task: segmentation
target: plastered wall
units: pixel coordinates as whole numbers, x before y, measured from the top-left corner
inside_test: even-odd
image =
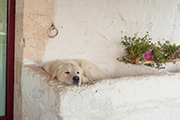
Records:
[[[45,47],[47,42],[49,38],[47,35],[47,31],[51,24],[54,20],[54,1],[56,0],[16,0],[16,20],[15,27],[16,25],[15,36],[15,75],[14,96],[14,119],[17,120],[21,120],[22,118],[22,104],[21,83],[21,79],[22,67],[23,61],[33,61],[34,63],[38,63],[41,61],[44,54]]]
[[[180,118],[180,73],[161,73],[152,75],[136,76],[122,77],[114,79],[106,79],[98,81],[94,83],[78,86],[70,86],[64,85],[56,80],[49,80],[50,76],[46,72],[34,65],[27,65],[23,66],[22,79],[23,77],[22,86],[22,101],[23,107],[22,111],[23,115],[23,120],[179,120]]]
[[[125,53],[125,52],[120,40],[123,35],[129,35],[133,36],[137,31],[139,34],[139,36],[145,35],[147,30],[154,41],[152,42],[157,42],[158,40],[163,41],[163,38],[168,39],[175,43],[180,44],[180,0],[173,1],[169,0],[163,1],[165,0],[129,0],[131,1],[123,0],[77,0],[79,1],[71,0],[57,0],[55,6],[55,14],[54,16],[55,20],[55,24],[59,31],[59,33],[57,37],[48,40],[48,43],[45,48],[45,52],[42,61],[42,63],[56,59],[73,58],[80,58],[87,59],[96,64],[110,77],[118,77],[122,76],[133,75],[146,74],[146,70],[140,68],[136,66],[126,65],[122,61],[121,63],[116,60],[117,57],[122,57]],[[173,68],[166,68],[169,70],[176,71],[178,67],[174,64]],[[122,30],[125,33],[121,33]]]
[[[50,0],[16,0],[16,19],[15,64],[15,86],[14,116],[15,120],[20,120],[22,117],[22,109],[21,80],[22,64],[35,63],[40,66],[45,64],[47,62],[55,59],[70,58],[81,58],[89,60],[97,65],[110,77],[115,77],[135,75],[150,74],[155,71],[152,69],[147,70],[146,68],[128,64],[128,66],[115,60],[125,54],[124,49],[120,43],[120,37],[126,34],[131,35],[138,31],[141,37],[148,30],[154,42],[164,39],[162,38],[169,39],[174,43],[180,44],[180,0],[129,0],[131,1],[123,0]],[[53,21],[60,33],[54,38],[49,38],[47,35],[47,31]],[[180,65],[178,64],[175,65],[169,64],[166,70],[173,71],[179,71]],[[122,35],[121,31],[125,31]]]
[[[15,25],[15,75],[14,79],[15,77],[14,86],[14,120],[22,120],[22,100],[21,83],[21,76],[22,68],[22,64],[23,58],[22,60],[23,50],[23,43],[22,45],[23,37],[23,13],[24,5],[24,1],[20,0],[16,0],[16,8]]]
[[[124,49],[121,43],[120,38],[126,34],[127,35],[133,36],[137,31],[141,37],[148,31],[154,42],[163,41],[163,38],[170,40],[173,43],[180,44],[180,16],[180,0],[173,1],[169,0],[146,0],[148,1],[140,0],[133,0],[129,1],[123,0],[95,0],[91,1],[87,0],[80,0],[76,1],[72,0],[58,0],[36,1],[24,0],[23,17],[23,42],[23,57],[23,61],[25,64],[30,63],[35,63],[40,66],[44,65],[45,63],[56,59],[73,58],[81,58],[89,60],[97,65],[110,77],[116,77],[132,75],[148,74],[145,70],[136,66],[126,65],[122,62],[121,63],[116,60],[117,57],[122,57],[125,53]],[[57,36],[53,38],[48,38],[47,32],[53,21],[59,32]],[[170,65],[166,67],[168,71],[179,71],[179,64],[174,65]],[[125,31],[122,34],[121,31]],[[138,69],[140,72],[136,72]]]
[[[23,59],[26,59],[34,62],[37,63],[41,62],[42,58],[44,54],[45,47],[49,37],[47,35],[48,28],[50,28],[51,24],[54,20],[54,0],[26,0],[24,1],[24,5],[23,26],[23,34],[24,40]]]

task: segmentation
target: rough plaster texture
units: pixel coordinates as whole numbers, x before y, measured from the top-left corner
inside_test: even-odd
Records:
[[[60,83],[55,80],[49,80],[49,76],[46,72],[39,68],[34,65],[26,65],[28,66],[23,66],[22,79],[23,112],[23,119],[26,120],[68,120],[179,120],[180,118],[180,73],[157,73],[150,76],[140,76],[122,77],[114,79],[106,79],[98,81],[90,84],[78,86],[67,86]]]
[[[138,32],[140,36],[144,35],[148,30],[153,40],[153,42],[157,42],[158,40],[163,41],[163,38],[170,39],[174,43],[180,44],[180,0],[145,0],[129,0],[131,1],[123,0],[81,0],[76,1],[72,0],[57,0],[55,4],[55,14],[54,12],[55,26],[58,28],[59,32],[58,36],[52,39],[49,39],[45,49],[45,53],[43,58],[42,63],[53,60],[57,59],[72,58],[80,58],[87,59],[96,64],[110,77],[117,77],[130,75],[134,75],[145,74],[142,72],[136,73],[139,67],[128,65],[127,67],[122,61],[121,63],[116,60],[117,57],[122,57],[125,53],[125,52],[120,40],[123,35],[132,35],[137,32]],[[175,66],[168,68],[167,66],[167,70],[175,71],[179,68],[175,64]],[[121,31],[125,31],[122,35]]]
[[[27,63],[33,62],[38,65],[42,65],[47,62],[52,60],[64,58],[80,58],[87,59],[99,66],[110,78],[114,78],[124,76],[151,74],[157,72],[157,70],[147,68],[128,64],[127,66],[123,63],[115,60],[125,54],[124,49],[120,43],[120,37],[126,34],[133,35],[136,31],[141,36],[148,30],[155,43],[157,40],[170,39],[174,43],[180,44],[180,0],[145,0],[129,0],[131,1],[123,0],[79,0],[77,1],[71,0],[16,0],[16,18],[15,65],[15,99],[14,116],[15,120],[21,120],[22,116],[22,104],[26,105],[35,102],[40,103],[31,96],[23,98],[24,100],[29,98],[35,100],[35,101],[28,103],[22,103],[22,98],[21,95],[30,91],[33,93],[29,85],[37,85],[36,90],[42,83],[42,88],[49,85],[42,82],[35,74],[34,78],[31,74],[21,78],[21,72],[27,72],[22,69],[22,62]],[[130,119],[139,115],[141,111],[146,111],[142,114],[146,116],[151,115],[158,115],[162,111],[165,115],[173,116],[175,110],[179,111],[179,108],[171,108],[171,106],[178,105],[173,97],[172,99],[167,99],[160,101],[158,100],[151,103],[151,99],[147,99],[144,103],[134,104],[135,103],[126,104],[122,103],[121,108],[113,108],[118,111],[121,109],[123,111],[130,110],[121,119]],[[47,35],[47,31],[53,21],[60,32],[57,37],[49,39]],[[168,64],[166,71],[180,71],[180,64]],[[118,81],[118,85],[125,82],[128,77],[109,81],[112,85],[111,81]],[[130,90],[135,89],[137,84],[123,89],[129,94],[131,99],[133,95],[129,93],[128,89],[131,88]],[[109,83],[101,81],[95,84],[95,89],[102,86]],[[26,85],[27,89],[21,93],[21,82]],[[85,95],[88,92],[93,93],[93,86],[88,86]],[[143,91],[140,91],[143,87],[139,85],[136,94],[142,94]],[[79,89],[86,89],[86,86],[78,87],[79,88],[74,87],[73,90],[82,91]],[[150,80],[153,82],[146,82],[150,85],[160,84],[154,80]],[[54,109],[47,105],[45,109],[53,113]],[[30,117],[36,115],[35,111],[40,106],[35,106],[33,113],[31,113]],[[48,118],[48,114],[42,112],[41,119],[44,116]],[[136,110],[136,108],[140,108],[143,106],[149,106],[147,110],[143,108]],[[52,93],[52,97],[55,96],[54,91],[50,89],[48,92]],[[102,95],[96,94],[95,98],[101,102],[98,97]],[[140,77],[143,83],[146,77]],[[109,87],[106,92],[110,93],[111,87]],[[89,98],[87,95],[87,101],[95,99]],[[55,103],[51,103],[47,99],[46,101],[51,105]],[[55,118],[59,119],[57,114],[54,114]],[[96,102],[97,107],[102,104]],[[51,93],[50,97],[45,94],[46,98],[51,98]],[[140,80],[130,78],[134,81],[138,81]],[[96,117],[95,111],[92,117]],[[165,87],[169,87],[168,82],[165,86]],[[158,86],[153,89],[159,90]],[[103,90],[102,93],[108,96]],[[125,34],[120,34],[122,30]],[[106,111],[111,110],[107,107]],[[29,82],[30,79],[35,82]],[[72,95],[70,92],[66,95]],[[157,77],[152,76],[155,80]],[[74,108],[69,112],[72,113]],[[78,100],[82,98],[74,98]],[[24,119],[28,119],[28,115],[27,118],[25,116]],[[146,119],[154,119],[150,117]],[[123,95],[122,100],[125,99]],[[150,103],[146,104],[148,100]],[[172,91],[167,93],[171,94]],[[91,107],[94,109],[93,104]],[[173,120],[177,119],[172,117]],[[34,84],[38,81],[38,84]],[[151,92],[155,94],[157,92]],[[148,113],[149,110],[152,113]],[[129,115],[129,118],[125,117]]]
[[[15,71],[14,100],[14,120],[21,120],[22,118],[22,104],[21,83],[21,78],[22,66],[24,59],[27,59],[37,63],[41,60],[44,53],[45,46],[48,39],[47,35],[47,31],[53,21],[54,11],[54,0],[16,0],[16,20],[15,27],[16,25],[15,32]]]
[[[23,13],[24,11],[23,18],[23,40],[24,44],[23,55],[23,60],[26,59],[27,59],[36,63],[38,63],[42,61],[42,57],[44,56],[44,52],[47,41],[49,37],[47,36],[47,32],[51,25],[54,20],[54,4],[55,0],[24,0],[24,6]]]
[[[23,53],[23,41],[22,43],[23,39],[23,14],[24,4],[23,0],[16,0],[16,13],[15,20],[16,18],[15,25],[15,75],[14,79],[15,77],[14,84],[14,120],[22,120],[22,103],[21,80],[22,64],[23,64],[22,60],[23,61],[22,57]]]

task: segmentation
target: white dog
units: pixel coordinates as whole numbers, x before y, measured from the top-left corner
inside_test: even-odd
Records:
[[[90,62],[86,60],[78,59],[64,59],[62,60],[57,60],[47,64],[44,66],[44,70],[48,72],[51,76],[51,79],[55,78],[55,77],[60,81],[65,83],[69,85],[81,85],[82,83],[86,83],[92,81],[106,78],[106,76],[97,66]]]

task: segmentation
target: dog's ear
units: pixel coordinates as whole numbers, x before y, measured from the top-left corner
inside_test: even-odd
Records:
[[[62,62],[58,61],[60,60],[55,60],[57,61],[54,61],[50,63],[47,64],[43,67],[45,71],[49,73],[51,75],[51,79],[54,79],[57,75],[59,71],[61,66],[62,66]]]
[[[49,72],[51,75],[51,79],[54,79],[56,77],[61,66],[61,64],[54,64],[56,65],[51,65],[49,68]]]
[[[49,69],[52,76],[51,75],[51,79],[55,79],[53,78],[57,77],[58,73],[59,75],[61,68],[62,70],[63,64],[61,63],[59,64],[58,64],[51,69]]]
[[[54,79],[57,75],[59,69],[57,69],[59,68],[55,69],[50,73],[52,73],[51,76],[52,74],[51,79]]]

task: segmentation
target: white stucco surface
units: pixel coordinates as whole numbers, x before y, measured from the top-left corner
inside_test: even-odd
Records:
[[[22,80],[22,87],[23,109],[23,120],[86,120],[180,120],[180,73],[156,73],[151,75],[141,76],[122,77],[114,79],[107,79],[101,80],[91,84],[79,86],[67,86],[60,83],[55,80],[49,80],[49,76],[46,72],[39,68],[34,65],[23,66]]]
[[[24,65],[22,71],[22,92],[23,120],[97,120],[180,120],[180,74],[180,61],[176,64],[168,63],[166,69],[162,72],[158,70],[142,66],[127,64],[116,60],[117,57],[121,57],[126,53],[120,42],[120,40],[123,35],[132,35],[137,32],[138,32],[141,37],[148,30],[154,42],[163,41],[163,38],[171,40],[172,43],[180,44],[180,0],[96,0],[57,0],[55,4],[55,19],[54,23],[60,33],[54,38],[49,39],[44,52],[44,56],[41,62],[38,66],[44,65],[47,62],[57,59],[71,59],[80,58],[89,60],[98,66],[110,79],[101,80],[95,83],[81,86],[69,86],[63,85],[55,80],[50,80],[48,74],[41,69],[33,65]],[[31,63],[31,61],[24,59],[24,63]],[[124,30],[124,34],[120,32]]]
[[[180,0],[127,0],[77,0],[79,1],[71,0],[57,0],[55,4],[55,22],[54,20],[55,25],[59,31],[59,34],[55,38],[49,39],[46,48],[42,62],[42,64],[56,59],[60,59],[79,58],[86,59],[94,63],[102,69],[110,78],[114,78],[123,76],[132,75],[146,74],[146,70],[142,69],[138,67],[130,65],[126,66],[123,62],[119,62],[115,59],[118,57],[122,57],[125,53],[124,49],[121,43],[121,38],[124,34],[133,36],[137,31],[141,37],[143,35],[148,31],[153,40],[153,42],[157,42],[158,40],[163,41],[163,38],[168,39],[172,41],[172,43],[180,44]],[[179,65],[172,66],[167,66],[167,70],[174,71],[179,71]],[[125,31],[122,35],[121,31]]]

